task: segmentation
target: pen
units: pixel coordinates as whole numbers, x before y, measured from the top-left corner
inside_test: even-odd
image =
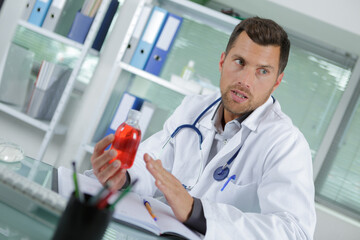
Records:
[[[114,192],[113,190],[109,190],[109,191],[106,196],[98,201],[97,205],[96,205],[98,209],[102,209],[105,208],[108,203],[108,199],[111,197]]]
[[[118,197],[109,207],[110,210],[113,210],[114,209],[116,204],[126,195],[127,195],[127,194],[136,183],[138,180],[139,179],[135,179],[132,184],[131,184],[123,190],[121,194]]]
[[[157,221],[157,218],[153,212],[151,206],[149,202],[144,199],[143,202],[145,206],[152,218],[156,221]]]
[[[76,165],[75,161],[72,162],[73,170],[73,177],[75,192],[75,197],[79,199],[81,203],[82,201],[83,203],[83,196],[80,191],[77,178]]]
[[[105,191],[109,189],[109,185],[110,186],[108,182],[106,182],[103,188],[94,196],[90,199],[89,204],[91,205],[95,205],[99,200]]]

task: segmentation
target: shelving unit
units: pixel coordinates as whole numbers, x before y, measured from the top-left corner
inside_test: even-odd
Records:
[[[121,89],[120,92],[128,91],[132,84],[139,79],[150,84],[156,88],[167,89],[170,95],[180,95],[182,99],[185,95],[194,94],[192,91],[180,87],[172,83],[167,79],[153,75],[145,71],[141,70],[121,61],[127,46],[139,17],[141,10],[146,2],[139,0],[138,7],[134,12],[132,19],[129,20],[130,24],[125,38],[119,51],[111,73],[111,77],[106,80],[103,85],[103,89],[99,90],[99,99],[90,118],[92,120],[87,127],[88,131],[84,133],[83,139],[75,157],[76,161],[82,162],[86,154],[92,154],[96,140],[94,142],[94,135],[97,135],[98,128],[104,128],[103,116],[108,111],[114,111],[109,101],[114,101],[112,96],[117,94],[116,89]],[[149,4],[159,6],[169,11],[182,17],[211,27],[227,34],[231,33],[234,27],[239,21],[238,20],[198,4],[185,0],[154,0]],[[158,124],[162,126],[163,122]],[[122,83],[121,87],[117,86]]]
[[[91,49],[91,47],[110,2],[110,0],[103,0],[95,17],[84,44],[79,43],[57,34],[46,30],[40,27],[35,26],[25,21],[21,20],[18,21],[18,25],[38,34],[44,36],[53,40],[53,41],[62,43],[80,50],[80,54],[74,65],[73,69],[63,93],[61,97],[51,121],[43,121],[32,118],[21,111],[21,109],[2,103],[0,103],[0,111],[1,111],[15,118],[43,131],[45,133],[37,154],[36,159],[42,160],[49,144],[54,134],[65,134],[68,128],[59,124],[60,119],[65,109],[71,93],[84,60],[89,53],[96,55],[100,54],[96,51]]]

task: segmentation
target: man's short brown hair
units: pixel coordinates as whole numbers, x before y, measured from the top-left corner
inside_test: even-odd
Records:
[[[235,41],[242,31],[245,31],[252,41],[260,45],[265,46],[271,45],[280,46],[280,51],[279,70],[278,74],[281,74],[284,70],[287,64],[290,48],[290,42],[287,34],[282,27],[272,20],[256,17],[252,17],[241,21],[235,28],[232,33],[229,40],[225,53],[227,54],[233,46]]]

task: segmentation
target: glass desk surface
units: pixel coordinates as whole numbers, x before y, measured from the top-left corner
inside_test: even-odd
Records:
[[[35,239],[33,240],[51,239],[52,235],[56,228],[54,228],[47,226],[7,205],[1,201],[1,192],[0,194],[0,239],[9,239],[13,240],[17,239],[26,240]],[[15,163],[8,163],[0,162],[0,164],[6,166],[6,168],[30,179],[31,178],[37,183],[46,188],[53,189],[52,183],[57,181],[54,172],[56,173],[56,169],[50,165],[33,159],[26,156],[21,162]],[[130,240],[157,239],[180,239],[176,237],[160,237],[117,222],[111,222],[104,235],[103,239],[126,239]],[[30,177],[32,174],[34,177]]]

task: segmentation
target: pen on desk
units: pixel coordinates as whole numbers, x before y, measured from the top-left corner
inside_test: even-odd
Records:
[[[110,210],[113,210],[114,209],[116,204],[127,194],[136,183],[138,180],[139,179],[135,179],[130,185],[126,187],[118,197],[109,207]]]
[[[83,203],[83,196],[81,192],[80,191],[78,183],[76,168],[76,164],[74,160],[72,163],[73,169],[73,177],[75,192],[75,197],[79,199],[81,203],[82,201]]]
[[[150,204],[147,200],[144,199],[143,202],[145,206],[152,218],[156,221],[157,221],[157,218],[153,212]]]

